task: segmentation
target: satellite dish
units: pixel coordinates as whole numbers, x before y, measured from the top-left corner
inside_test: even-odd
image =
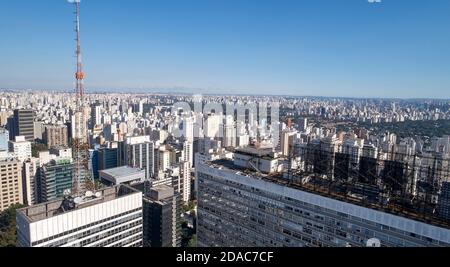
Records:
[[[95,192],[95,197],[97,198],[101,198],[102,197],[102,193],[101,192],[97,192],[96,194]]]
[[[369,239],[367,242],[367,247],[381,247],[381,242],[380,240],[376,238],[371,238],[373,239]]]
[[[78,197],[74,199],[74,203],[78,205],[82,203],[83,201],[84,200],[80,197]]]
[[[71,194],[71,190],[70,189],[66,189],[65,191],[64,189],[63,195],[66,196],[70,196]]]
[[[85,197],[89,198],[94,196],[94,193],[92,191],[88,191],[85,193]]]

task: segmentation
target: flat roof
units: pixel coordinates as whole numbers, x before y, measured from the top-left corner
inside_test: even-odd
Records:
[[[124,197],[129,195],[138,193],[141,194],[141,192],[131,187],[124,185],[119,185],[113,187],[105,188],[97,191],[98,196],[94,195],[89,197],[83,196],[77,199],[82,200],[78,203],[74,202],[76,198],[74,195],[66,199],[62,198],[54,200],[49,202],[36,205],[17,210],[18,214],[23,215],[29,223],[40,221],[46,219],[76,210],[85,208]],[[73,207],[70,207],[69,203],[73,203]]]
[[[128,177],[132,175],[145,174],[145,171],[140,169],[127,166],[123,166],[123,167],[114,168],[100,171],[100,172],[108,175],[113,177],[117,179]]]
[[[283,176],[283,173],[266,174],[258,173],[251,169],[238,166],[235,165],[233,161],[226,159],[221,159],[205,163],[213,168],[233,171],[240,175],[249,176],[276,184],[322,196],[352,204],[372,209],[407,218],[433,225],[450,229],[450,221],[428,214],[422,214],[414,207],[403,204],[405,203],[394,202],[387,204],[381,205],[379,197],[381,192],[378,192],[374,186],[358,183],[353,185],[345,184],[340,184],[336,182],[330,182],[317,176],[306,176],[302,178],[311,178],[305,183],[298,174],[294,174],[294,178],[300,178],[300,180],[296,179],[291,180]],[[374,199],[374,194],[377,197]]]

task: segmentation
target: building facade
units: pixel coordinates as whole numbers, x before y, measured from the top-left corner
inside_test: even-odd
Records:
[[[351,246],[356,247],[366,246],[368,241],[374,238],[380,241],[382,246],[390,247],[443,246],[450,246],[450,229],[445,227],[427,223],[339,200],[319,194],[309,192],[288,185],[284,179],[260,175],[245,168],[237,167],[230,161],[222,161],[210,163],[201,163],[198,167],[198,220],[197,224],[198,238],[198,245],[202,247],[280,247],[284,246],[293,247],[347,247]]]
[[[4,128],[0,128],[0,151],[4,151],[8,150],[9,134],[8,130]]]
[[[14,140],[16,136],[25,136],[26,140],[32,142],[34,141],[34,120],[35,114],[33,110],[15,110],[13,118],[8,123],[12,124],[9,129],[10,131],[10,140]]]
[[[143,238],[145,247],[179,247],[181,244],[181,233],[180,214],[181,210],[180,201],[180,196],[176,193],[172,187],[161,185],[148,189],[143,198],[144,216],[143,220],[144,222],[144,234]]]
[[[33,205],[38,204],[38,186],[40,171],[40,158],[31,158],[27,160],[23,163],[22,177],[23,191],[24,203],[30,206]]]
[[[128,166],[136,168],[144,169],[146,173],[146,179],[153,177],[155,173],[154,162],[155,164],[154,155],[154,143],[151,141],[149,136],[141,136],[137,137],[130,137],[126,139],[125,146],[125,161]]]
[[[64,147],[68,145],[68,130],[66,125],[47,125],[43,134],[43,140],[47,146],[48,147],[50,148],[55,147]]]
[[[19,210],[16,217],[17,223],[17,246],[22,247],[142,247],[142,193],[125,186],[118,186],[99,191],[95,194],[87,194],[83,197],[59,199],[39,205]]]
[[[38,192],[38,199],[39,203],[42,203],[54,200],[63,196],[66,190],[71,190],[73,186],[73,172],[74,167],[72,159],[58,159],[50,161],[49,163],[44,165],[40,168]]]
[[[0,212],[1,212],[7,209],[11,206],[17,204],[23,204],[22,178],[22,163],[16,159],[10,158],[0,158]]]
[[[118,167],[118,149],[116,148],[102,148],[98,150],[98,170],[100,171]]]
[[[32,154],[32,147],[31,142],[27,141],[25,137],[26,136],[16,136],[14,141],[10,141],[9,144],[9,151],[13,153],[16,158],[23,162],[28,159],[31,158]]]

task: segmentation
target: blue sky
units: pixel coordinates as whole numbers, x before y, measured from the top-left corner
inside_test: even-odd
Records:
[[[131,0],[81,0],[81,35],[87,90],[104,89],[132,89],[175,88],[179,91],[194,92],[308,95],[358,97],[407,97],[450,98],[450,0],[384,0],[379,4],[370,4],[366,0]],[[69,89],[73,88],[74,56],[73,7],[64,0],[1,0],[0,17],[0,88]]]

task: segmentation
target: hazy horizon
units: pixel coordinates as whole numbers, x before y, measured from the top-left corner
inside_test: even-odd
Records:
[[[172,88],[189,93],[211,93],[276,95],[317,95],[327,97],[374,98],[402,98],[450,99],[450,30],[449,1],[441,0],[425,3],[419,0],[370,3],[366,0],[350,0],[343,2],[332,0],[306,1],[285,0],[274,5],[274,0],[227,1],[223,0],[207,1],[160,0],[109,1],[107,6],[101,1],[81,1],[81,39],[87,93],[94,88],[120,88],[126,90],[161,88]],[[0,10],[0,25],[2,60],[0,64],[0,88],[42,88],[71,90],[74,82],[75,60],[74,23],[73,7],[65,1],[43,0],[38,2],[28,0],[24,1],[11,1]]]

